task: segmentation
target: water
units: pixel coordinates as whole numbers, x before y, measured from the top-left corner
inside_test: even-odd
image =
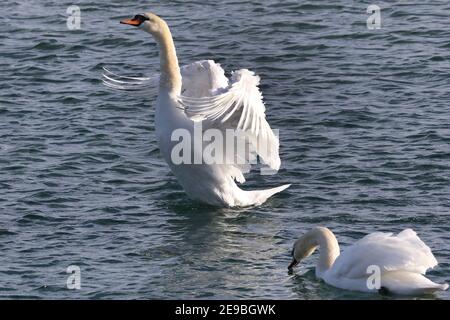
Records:
[[[81,9],[81,30],[67,30],[66,9],[73,1],[8,1],[1,1],[0,58],[0,298],[116,298],[131,299],[172,298],[377,299],[381,296],[344,291],[333,288],[314,278],[313,270],[317,256],[306,261],[295,274],[288,274],[289,252],[296,237],[317,225],[329,226],[336,234],[343,248],[374,230],[397,232],[411,226],[432,249],[441,265],[428,274],[436,282],[450,282],[449,226],[450,206],[450,169],[449,20],[450,4],[446,1],[378,1],[382,14],[381,30],[366,29],[368,1],[221,1],[168,1],[137,5],[135,1],[76,1]],[[147,75],[159,71],[156,45],[149,35],[118,23],[120,19],[151,10],[166,18],[173,31],[181,64],[208,58],[220,62],[227,71],[246,67],[261,75],[268,119],[273,128],[280,128],[282,168],[275,176],[260,176],[256,170],[248,176],[247,188],[259,188],[291,183],[292,187],[258,208],[218,209],[194,203],[187,198],[159,154],[155,139],[153,98],[146,94],[115,91],[101,85],[102,66],[131,75]],[[66,289],[66,267],[77,264],[81,270],[81,290]],[[450,299],[446,291],[433,297]]]

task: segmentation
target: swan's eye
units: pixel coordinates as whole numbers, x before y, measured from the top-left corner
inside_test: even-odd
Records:
[[[141,23],[142,23],[147,20],[148,20],[150,19],[142,15],[134,15],[136,16],[132,19],[137,20]]]

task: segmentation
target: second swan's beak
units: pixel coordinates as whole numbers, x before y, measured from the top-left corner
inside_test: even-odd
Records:
[[[289,266],[288,265],[288,270],[292,270],[292,268],[296,266],[299,262],[294,258],[293,259]]]
[[[121,24],[126,24],[134,26],[138,26],[143,22],[138,19],[133,18],[131,19],[125,19],[120,21]]]

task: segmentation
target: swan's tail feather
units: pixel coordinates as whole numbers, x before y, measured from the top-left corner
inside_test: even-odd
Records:
[[[381,286],[385,287],[391,292],[395,294],[404,295],[412,295],[431,294],[438,291],[443,291],[447,290],[449,286],[445,283],[441,284],[436,283],[432,281],[423,275],[419,273],[404,271],[390,271],[383,274],[381,280]]]
[[[260,190],[243,191],[246,199],[242,202],[244,206],[251,205],[259,205],[263,203],[269,198],[275,194],[279,193],[288,188],[292,185],[291,184],[288,184],[277,187],[268,189]]]
[[[425,294],[431,294],[437,291],[444,291],[448,289],[449,285],[446,283],[442,284],[436,284],[435,286],[429,287],[424,288],[423,290]]]

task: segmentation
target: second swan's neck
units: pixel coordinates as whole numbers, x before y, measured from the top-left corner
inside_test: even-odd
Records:
[[[314,235],[316,242],[319,247],[320,254],[316,269],[316,274],[320,276],[329,269],[331,268],[340,253],[339,245],[337,240],[333,233],[327,228],[318,227],[314,231]]]
[[[160,88],[168,91],[177,95],[181,94],[181,89],[182,81],[175,47],[171,33],[167,25],[163,25],[163,31],[156,39],[158,43],[160,53],[160,67],[161,71],[160,82]]]

